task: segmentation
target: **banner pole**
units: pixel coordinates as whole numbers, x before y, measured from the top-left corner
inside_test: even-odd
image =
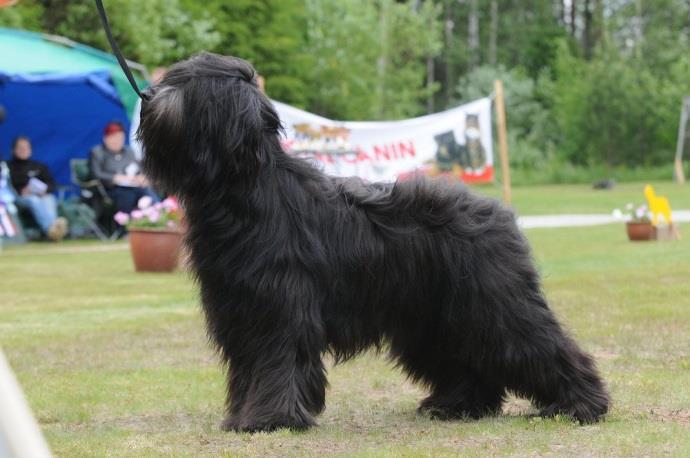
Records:
[[[688,119],[688,115],[690,110],[690,96],[684,96],[679,125],[677,142],[677,146],[674,164],[675,177],[676,183],[682,184],[685,182],[685,178],[682,165],[682,157],[684,149],[686,134],[686,127]]]
[[[503,193],[504,201],[507,205],[511,205],[511,192],[510,173],[508,155],[507,133],[506,128],[506,119],[503,86],[502,80],[495,80],[494,84],[496,117],[497,121],[498,139],[501,162],[503,182]]]

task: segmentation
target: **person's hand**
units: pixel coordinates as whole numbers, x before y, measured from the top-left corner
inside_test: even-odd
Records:
[[[131,182],[132,184],[132,178],[126,175],[122,174],[115,174],[113,178],[113,183],[117,185],[130,185]]]
[[[31,195],[31,191],[28,185],[23,188],[22,188],[20,192],[21,196],[27,196]]]
[[[150,184],[149,183],[147,179],[144,175],[138,175],[134,177],[135,183],[140,187],[146,187]]]

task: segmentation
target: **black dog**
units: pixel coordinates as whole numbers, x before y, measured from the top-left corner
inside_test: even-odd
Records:
[[[608,410],[609,398],[592,361],[561,328],[543,296],[526,240],[517,228],[513,213],[492,200],[474,195],[463,186],[419,178],[393,184],[368,184],[356,179],[334,179],[284,152],[280,145],[281,123],[273,106],[257,87],[254,69],[244,60],[204,53],[174,65],[159,85],[150,89],[151,100],[144,103],[139,134],[145,146],[145,169],[161,188],[180,197],[186,211],[192,267],[199,282],[209,333],[228,366],[228,412],[222,428],[243,431],[271,430],[281,427],[300,429],[315,425],[314,417],[322,411],[327,383],[322,357],[328,351],[340,362],[353,357],[367,348],[389,346],[391,355],[411,377],[429,387],[431,395],[421,402],[420,410],[440,419],[479,418],[499,411],[507,390],[531,399],[546,417],[561,413],[585,422],[597,421]]]

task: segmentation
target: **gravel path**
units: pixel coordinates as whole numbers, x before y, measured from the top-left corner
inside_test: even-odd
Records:
[[[547,228],[568,227],[587,226],[616,223],[621,223],[624,221],[620,218],[616,218],[610,214],[575,214],[569,215],[551,215],[529,216],[522,216],[518,218],[518,223],[520,227],[525,229],[534,228]],[[679,210],[672,213],[674,222],[690,222],[690,210]]]
[[[576,227],[620,223],[624,222],[621,218],[617,218],[609,214],[563,214],[559,215],[518,216],[518,224],[522,229],[543,228]],[[86,252],[101,252],[125,250],[129,248],[128,244],[119,242],[87,246],[52,246],[46,245],[36,249],[8,250],[0,244],[0,252],[4,256],[21,256],[31,254],[62,254]],[[674,222],[690,222],[690,210],[673,211]]]

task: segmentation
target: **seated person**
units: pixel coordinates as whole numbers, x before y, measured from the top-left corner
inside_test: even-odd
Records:
[[[16,194],[10,184],[9,173],[9,169],[5,161],[0,160],[0,237],[14,237],[16,234],[16,228],[13,219],[17,212],[15,204],[16,198]]]
[[[32,154],[32,146],[28,137],[18,136],[12,144],[12,158],[8,163],[11,184],[18,195],[15,202],[16,206],[27,210],[31,213],[41,230],[50,240],[57,241],[61,240],[67,233],[67,221],[63,218],[57,216],[57,202],[55,197],[52,193],[55,189],[55,182],[50,172],[45,164],[30,159]]]
[[[125,135],[124,126],[118,122],[110,122],[105,126],[102,144],[96,146],[90,151],[89,164],[92,176],[103,184],[108,194],[113,200],[117,211],[128,213],[137,207],[138,200],[144,196],[150,196],[155,202],[160,200],[149,186],[148,180],[141,173],[140,165],[131,148],[125,145]]]

